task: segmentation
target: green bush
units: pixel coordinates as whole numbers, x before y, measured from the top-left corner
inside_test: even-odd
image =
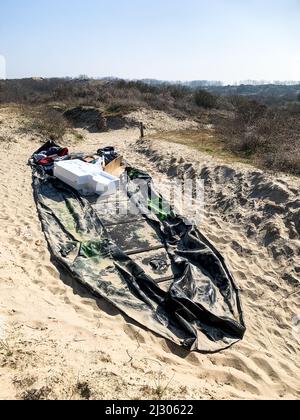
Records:
[[[218,98],[216,96],[205,90],[199,89],[201,90],[197,90],[195,94],[195,102],[197,106],[203,108],[208,109],[212,109],[216,107]]]

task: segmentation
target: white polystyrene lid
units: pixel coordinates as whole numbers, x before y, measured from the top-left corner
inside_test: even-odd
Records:
[[[102,169],[98,166],[84,162],[80,160],[67,160],[69,161],[64,161],[55,163],[55,169],[59,169],[60,168],[71,173],[72,174],[79,177],[88,175],[95,176],[100,175],[103,173]]]
[[[112,178],[102,175],[98,175],[100,176],[95,176],[93,177],[93,181],[97,183],[97,184],[108,185],[112,183],[113,183],[119,179],[113,178]]]

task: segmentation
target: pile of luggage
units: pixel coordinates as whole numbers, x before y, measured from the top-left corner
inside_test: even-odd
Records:
[[[91,156],[82,154],[69,154],[69,149],[58,146],[51,140],[34,153],[31,160],[31,164],[42,167],[47,174],[55,177],[84,195],[90,195],[95,194],[102,195],[111,195],[117,190],[119,183],[121,174],[124,172],[123,161],[122,157],[118,155],[113,147],[107,147],[103,149],[99,149],[96,155]]]

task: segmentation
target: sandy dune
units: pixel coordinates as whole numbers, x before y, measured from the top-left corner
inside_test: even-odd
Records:
[[[231,168],[204,155],[196,154],[183,146],[143,142],[137,143],[138,131],[130,129],[102,134],[84,133],[85,140],[77,145],[70,135],[64,141],[73,150],[93,151],[104,145],[115,145],[131,163],[147,170],[155,177],[167,177],[166,173],[181,176],[190,172],[193,163],[194,176],[201,173],[206,181],[207,203],[204,220],[200,228],[226,257],[241,290],[248,330],[244,341],[223,353],[207,356],[194,353],[190,354],[132,323],[103,301],[94,298],[68,278],[60,274],[50,261],[50,256],[38,218],[32,193],[30,168],[26,165],[28,157],[43,139],[34,133],[24,132],[22,118],[15,111],[0,108],[0,189],[1,193],[0,268],[1,293],[0,298],[0,399],[19,398],[32,399],[53,398],[66,399],[89,398],[127,399],[176,398],[243,399],[247,398],[296,399],[300,397],[300,332],[294,327],[295,317],[300,314],[299,273],[299,179],[281,176],[276,178],[264,175],[257,170],[239,165]]]

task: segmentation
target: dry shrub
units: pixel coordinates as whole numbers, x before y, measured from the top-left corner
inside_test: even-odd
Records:
[[[131,111],[141,107],[163,110],[172,114],[177,113],[181,113],[191,115],[197,115],[200,107],[195,104],[195,93],[192,89],[182,86],[163,84],[157,86],[153,86],[143,82],[119,80],[53,79],[36,80],[32,79],[25,79],[23,80],[11,80],[0,82],[0,103],[10,104],[13,103],[34,106],[42,106],[53,103],[63,103],[67,108],[79,106],[91,106],[104,109],[117,106],[122,108],[122,112],[128,109]],[[204,94],[212,98],[208,92]]]
[[[24,107],[23,109],[25,114],[28,119],[28,125],[27,127],[31,130],[35,131],[46,137],[55,139],[60,140],[64,135],[69,127],[69,123],[63,115],[59,110],[43,106],[39,107],[32,108]]]
[[[265,167],[273,170],[285,172],[293,174],[299,176],[300,174],[300,151],[298,145],[298,149],[294,151],[290,149],[287,150],[283,147],[278,149],[274,151],[270,151],[261,156],[261,161]]]
[[[137,109],[142,106],[142,105],[143,104],[136,100],[129,101],[125,99],[111,99],[108,104],[105,108],[105,113],[109,115],[110,116],[122,116],[127,114]]]
[[[249,158],[253,161],[257,162],[260,166],[277,171],[282,171],[298,175],[300,175],[300,120],[292,113],[290,113],[286,110],[272,110],[261,104],[255,101],[250,101],[244,98],[239,98],[234,102],[235,110],[234,118],[228,118],[219,129],[220,133],[224,139],[224,147],[237,155],[245,158]]]

